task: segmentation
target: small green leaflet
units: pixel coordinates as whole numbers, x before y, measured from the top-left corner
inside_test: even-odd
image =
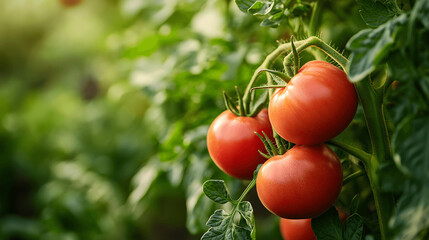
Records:
[[[405,25],[407,22],[407,15],[403,14],[396,18],[389,21],[375,29],[366,29],[361,31],[352,37],[347,43],[347,47],[351,52],[349,65],[347,67],[349,78],[352,82],[360,81],[370,74],[378,65],[382,64],[386,57],[389,53],[394,45],[396,36],[401,26]]]
[[[207,180],[203,185],[203,191],[206,196],[212,200],[217,203],[224,204],[232,201],[228,190],[223,180]]]
[[[252,6],[256,1],[257,0],[235,0],[235,2],[239,9],[243,12],[248,13],[248,8],[249,10]]]
[[[429,180],[429,166],[428,162],[429,158],[429,117],[416,117],[407,119],[402,123],[393,136],[392,142],[394,147],[395,154],[400,158],[401,165],[407,169],[413,177],[405,182],[404,192],[398,202],[396,210],[391,220],[391,227],[396,230],[398,234],[395,239],[417,239],[417,237],[429,224],[429,190],[427,183]]]
[[[317,218],[313,218],[311,223],[313,231],[315,234],[318,240],[359,240],[362,238],[363,230],[363,221],[360,215],[356,213],[352,214],[346,221],[345,229],[338,215],[338,213],[334,206],[329,209],[329,210]]]
[[[255,235],[253,210],[249,202],[241,202],[237,209],[240,215],[240,219],[237,224],[234,220],[234,217],[229,214],[222,209],[217,209],[214,213],[209,219],[206,225],[211,228],[202,236],[201,240],[252,240],[256,239]],[[235,214],[234,210],[232,214]],[[249,226],[249,223],[253,225]]]
[[[225,211],[226,210],[220,209],[216,210],[210,217],[206,224],[209,228],[207,232],[202,236],[202,240],[256,240],[255,221],[251,204],[247,201],[240,202],[232,200],[228,190],[223,180],[207,180],[203,186],[203,192],[212,200],[218,203],[223,204],[229,202],[233,204],[234,206],[230,214]]]
[[[346,220],[346,227],[344,233],[344,238],[342,239],[349,240],[360,240],[362,237],[363,227],[363,223],[362,218],[356,213],[352,215]]]
[[[275,0],[271,1],[267,0],[235,0],[236,4],[238,7],[242,12],[249,13],[255,15],[265,15],[271,12],[276,3],[276,1]]]
[[[368,26],[373,27],[377,27],[382,24],[388,21],[393,17],[398,14],[398,10],[394,7],[394,3],[389,2],[389,1],[384,3],[380,1],[372,0],[357,0],[358,6],[359,4],[361,8],[359,12],[362,18]]]
[[[335,207],[331,207],[327,212],[316,218],[313,218],[311,222],[312,228],[318,240],[342,240],[343,230],[343,226],[341,221],[339,218],[338,213]]]

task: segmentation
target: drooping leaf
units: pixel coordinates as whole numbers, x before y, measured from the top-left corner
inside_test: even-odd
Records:
[[[346,220],[346,225],[344,233],[344,239],[349,240],[358,240],[362,239],[363,227],[363,221],[361,217],[357,214],[356,213],[352,215]]]
[[[275,1],[271,1],[263,0],[265,1],[257,0],[248,10],[248,12],[254,15],[265,15],[271,12],[275,4]]]
[[[313,230],[318,240],[343,240],[343,224],[339,218],[338,213],[334,206],[329,209],[329,210],[320,216],[312,219],[311,224]]]
[[[414,8],[413,7],[413,12],[415,12],[417,16],[420,20],[424,26],[424,27],[428,29],[429,27],[429,1],[423,0],[419,0],[421,1],[417,1]]]
[[[251,239],[256,239],[255,218],[254,220],[253,209],[251,203],[247,201],[243,201],[245,202],[241,202],[238,206],[238,211],[245,222],[247,227],[250,229],[251,235]]]
[[[373,27],[377,27],[382,24],[388,21],[397,14],[397,9],[392,6],[392,3],[390,4],[385,1],[383,2],[375,0],[357,0],[357,2],[360,6],[361,8],[359,12],[360,12],[362,18],[368,26]]]
[[[215,240],[228,239],[232,239],[232,229],[227,227],[231,218],[224,210],[220,209],[219,209],[215,211],[213,215],[211,215],[206,225],[210,227],[208,231],[202,236],[201,240]]]
[[[224,204],[228,202],[232,201],[231,197],[227,188],[224,181],[222,180],[207,180],[203,185],[203,190],[206,196],[212,200],[217,203]]]
[[[405,182],[404,192],[397,204],[396,210],[390,222],[391,228],[396,231],[396,235],[395,239],[416,239],[420,232],[429,227],[429,193],[429,186],[426,184],[429,180],[429,127],[429,116],[416,117],[409,120],[400,126],[395,133],[392,140],[396,156],[400,162],[402,167],[408,170],[412,178]]]
[[[389,53],[395,42],[396,36],[401,26],[405,25],[407,21],[407,16],[403,14],[393,20],[389,21],[375,29],[366,29],[361,31],[352,37],[347,43],[347,47],[351,52],[349,65],[347,67],[349,78],[353,83],[361,80],[367,76],[380,65]]]
[[[248,13],[248,8],[249,10],[252,6],[257,0],[235,0],[235,2],[239,9],[243,12]]]

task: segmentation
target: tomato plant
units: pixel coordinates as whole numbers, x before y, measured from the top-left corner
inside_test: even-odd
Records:
[[[313,232],[311,226],[311,219],[289,219],[281,218],[280,221],[280,229],[284,240],[316,240],[316,237]]]
[[[300,146],[296,145],[283,155],[275,156],[263,164],[259,171],[256,182],[257,191],[259,198],[266,208],[275,214],[283,218],[295,219],[310,218],[317,217],[331,207],[337,198],[341,190],[342,184],[342,169],[341,164],[336,154],[325,145]]]
[[[337,197],[320,194],[311,197],[316,203],[325,201],[325,211],[311,220],[311,230],[318,239],[341,240],[359,239],[374,240],[429,240],[429,153],[426,148],[429,144],[429,0],[206,0],[104,0],[93,1],[71,0],[21,0],[16,1],[0,1],[0,120],[0,147],[4,161],[0,161],[0,239],[177,239],[230,240],[281,239],[277,217],[259,201],[265,199],[265,206],[298,210],[311,198],[301,198],[281,205],[289,188],[302,192],[313,188],[295,184],[283,191],[276,189],[276,184],[263,184],[267,194],[259,199],[260,181],[268,179],[266,159],[276,159],[278,163],[307,161],[290,161],[297,148],[308,149],[324,143],[340,158],[343,174],[341,192]],[[228,129],[217,136],[219,145],[214,147],[207,134],[213,121],[224,109],[223,99],[232,119],[224,122]],[[278,182],[287,176],[296,181],[309,168],[291,166],[281,172],[279,166],[270,168]],[[311,184],[322,189],[332,176],[320,166],[311,175],[320,180]],[[262,112],[274,128],[267,125],[263,133],[246,127],[251,122],[258,122],[258,112]],[[343,225],[334,206],[328,207],[336,197],[334,205],[350,214]],[[236,87],[242,91],[238,99],[226,96]],[[58,12],[61,5],[74,11]],[[245,136],[253,139],[249,144],[244,141]]]
[[[264,109],[254,117],[238,116],[234,115],[231,111],[227,110],[220,114],[212,123],[207,134],[207,147],[211,157],[215,164],[224,172],[234,177],[241,179],[253,179],[253,173],[258,165],[266,161],[264,157],[259,154],[259,151],[265,151],[264,145],[255,133],[263,134],[263,132],[272,137],[272,128],[268,116],[268,109]]]
[[[280,136],[289,141],[298,144],[319,144],[333,138],[343,131],[349,124],[354,117],[357,107],[357,96],[353,84],[349,82],[346,75],[343,71],[329,63],[322,61],[310,61],[304,65],[294,77],[290,80],[285,88],[277,89],[272,96],[269,105],[269,116],[274,129]]]

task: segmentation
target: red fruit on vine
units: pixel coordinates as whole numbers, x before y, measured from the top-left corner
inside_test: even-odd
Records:
[[[259,198],[265,207],[274,214],[283,218],[294,219],[312,218],[320,215],[331,207],[337,198],[342,188],[342,166],[336,154],[329,148],[325,145],[321,144],[319,145],[297,145],[290,149],[283,155],[274,156],[263,164],[258,173],[256,183],[257,191]]]
[[[265,152],[265,148],[263,143],[255,133],[256,132],[262,135],[264,131],[268,136],[272,137],[272,128],[269,121],[267,109],[264,109],[254,117],[238,116],[227,110],[222,113],[214,120],[209,129],[207,136],[207,146],[211,157],[215,164],[223,171],[229,175],[241,179],[253,179],[253,173],[259,164],[263,163],[267,160],[259,154],[258,150]]]
[[[282,236],[284,240],[316,240],[316,237],[312,229],[311,224],[311,218],[305,219],[290,219],[280,218],[280,229]],[[336,208],[340,219],[344,225],[349,215],[340,209]]]
[[[289,219],[281,218],[280,223],[280,228],[282,236],[284,240],[316,240],[316,237],[311,227],[311,219]]]
[[[269,117],[274,129],[280,136],[288,141],[301,145],[306,145],[319,144],[333,138],[343,131],[349,124],[352,120],[356,112],[357,106],[357,95],[353,84],[350,83],[346,75],[343,71],[331,64],[323,61],[310,61],[304,65],[292,79],[288,82],[287,86],[276,90],[270,99],[269,108]]]

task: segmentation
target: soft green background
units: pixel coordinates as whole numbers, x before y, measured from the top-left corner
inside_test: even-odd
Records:
[[[233,196],[237,197],[245,184],[221,173],[210,160],[205,145],[205,135],[211,121],[225,109],[222,98],[222,89],[232,95],[235,84],[243,90],[252,73],[267,54],[277,46],[277,40],[288,40],[290,34],[284,26],[276,29],[258,27],[261,20],[241,13],[232,1],[170,0],[86,0],[74,7],[63,7],[58,0],[0,0],[0,239],[154,239],[198,239],[207,228],[203,225],[216,207],[202,194],[201,187],[204,180],[212,178],[225,179]],[[327,2],[320,35],[341,50],[349,38],[365,25],[358,14],[354,1]],[[255,210],[258,239],[280,239],[277,219],[261,206],[253,189],[248,198]],[[354,14],[344,14],[345,10]]]

